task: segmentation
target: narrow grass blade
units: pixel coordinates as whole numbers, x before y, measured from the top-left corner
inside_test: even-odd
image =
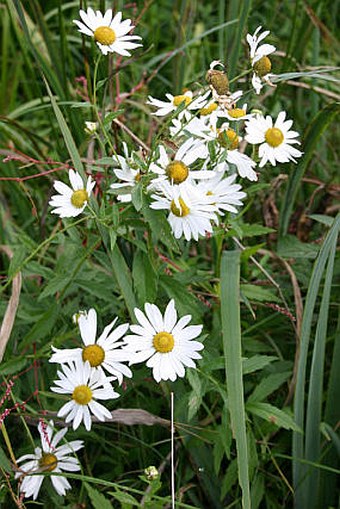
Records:
[[[302,178],[314,153],[315,148],[318,141],[324,132],[340,111],[340,104],[333,103],[321,110],[313,120],[306,134],[303,149],[304,154],[289,180],[285,195],[281,212],[280,235],[283,236],[287,233],[290,217],[294,206],[295,200],[300,184]]]
[[[294,413],[295,423],[302,429],[304,429],[305,414],[304,410],[305,402],[305,387],[307,363],[310,335],[314,314],[314,310],[321,281],[331,248],[336,240],[339,232],[340,224],[340,214],[338,214],[324,241],[314,265],[310,281],[305,304],[305,309],[301,327],[300,350],[300,355],[298,365],[297,378],[294,403]],[[300,461],[305,458],[304,443],[304,439],[301,433],[293,432],[293,477],[296,494],[295,507],[298,509],[304,506],[303,490],[301,484],[305,476],[306,470],[306,466]]]
[[[327,331],[328,315],[334,265],[334,259],[336,250],[337,238],[335,235],[330,251],[327,268],[323,293],[317,325],[311,366],[306,419],[305,458],[312,462],[316,462],[320,461],[320,452],[321,448],[320,439],[320,430],[323,395],[324,366]],[[311,469],[306,480],[306,498],[305,503],[307,507],[314,508],[317,500],[317,496],[319,481],[319,469]]]
[[[235,75],[241,47],[242,47],[242,39],[244,35],[244,29],[247,23],[248,17],[250,12],[251,4],[251,0],[245,0],[242,2],[240,2],[240,10],[239,21],[237,27],[236,36],[234,41],[233,50],[231,55],[229,67],[228,72],[229,79],[232,79]]]
[[[232,251],[230,252],[223,252],[221,262],[221,311],[224,353],[228,395],[229,403],[229,409],[233,432],[236,442],[239,483],[242,490],[242,503],[243,509],[250,509],[251,505],[250,499],[248,455],[246,429],[246,420],[242,371],[241,331],[240,320],[240,251]]]
[[[44,80],[48,94],[50,98],[52,106],[54,112],[65,142],[67,148],[71,159],[73,163],[74,168],[79,172],[83,179],[85,179],[85,174],[79,153],[69,128],[63,115],[57,103],[55,98],[52,93],[47,81],[44,76]]]

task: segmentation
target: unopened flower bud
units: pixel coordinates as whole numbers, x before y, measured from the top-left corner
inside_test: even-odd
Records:
[[[151,481],[155,480],[159,477],[159,473],[156,467],[154,466],[150,466],[146,468],[145,467],[144,473],[147,479],[147,480]]]

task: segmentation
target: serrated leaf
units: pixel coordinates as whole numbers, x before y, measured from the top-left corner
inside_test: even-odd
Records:
[[[130,494],[122,491],[117,491],[115,492],[109,492],[109,494],[121,503],[123,504],[127,504],[130,506],[140,506],[139,502]]]
[[[60,291],[69,283],[72,278],[72,274],[58,274],[52,278],[39,296],[38,301],[40,302],[46,298],[51,295],[55,295],[56,293]]]
[[[240,286],[241,296],[245,296],[247,299],[262,302],[282,302],[272,291],[257,285],[249,284],[241,284]]]
[[[2,362],[0,365],[0,375],[3,376],[11,375],[19,372],[25,368],[28,363],[28,362],[27,358],[23,357],[18,357],[20,358],[15,358],[10,360],[7,362]]]
[[[259,224],[252,224],[236,222],[231,222],[232,227],[235,228],[237,224],[238,231],[240,234],[241,238],[246,237],[252,237],[260,235],[263,235],[274,232],[277,230],[267,227],[263,226]]]
[[[21,346],[23,348],[31,342],[38,342],[42,339],[49,335],[51,331],[54,326],[59,314],[60,308],[58,303],[54,303],[43,313],[39,319],[32,328],[30,332],[26,335],[22,341]]]
[[[278,242],[277,254],[282,257],[287,258],[304,258],[315,259],[319,251],[319,246],[301,242],[299,239],[291,235],[286,235],[280,238]]]
[[[282,427],[289,430],[290,429],[298,432],[301,431],[300,429],[294,421],[292,416],[284,411],[268,403],[257,402],[255,403],[250,403],[246,405],[247,411],[272,423],[279,427]]]
[[[258,385],[255,386],[253,393],[249,396],[248,401],[250,403],[257,401],[261,401],[274,392],[288,379],[291,374],[290,372],[285,372],[281,373],[274,373],[263,379],[261,381]]]
[[[120,109],[122,110],[116,110],[118,111],[108,113],[105,117],[103,122],[106,127],[109,123],[110,123],[116,118],[123,113],[124,113],[124,110]],[[112,159],[111,162],[112,164]]]
[[[92,504],[93,508],[94,509],[113,509],[113,507],[110,501],[101,493],[97,490],[91,487],[88,483],[84,482],[85,487]]]
[[[22,269],[21,268],[22,264],[26,256],[26,250],[22,247],[19,248],[18,246],[14,248],[13,249],[13,256],[11,259],[8,271],[8,275],[10,278]]]

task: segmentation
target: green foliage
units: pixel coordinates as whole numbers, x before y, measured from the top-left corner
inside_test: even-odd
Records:
[[[5,317],[19,272],[23,281],[14,323],[0,367],[2,431],[0,449],[0,507],[19,507],[14,460],[38,447],[36,427],[39,417],[52,416],[58,428],[64,421],[55,415],[66,399],[49,391],[58,368],[49,362],[52,345],[58,348],[78,348],[82,342],[72,316],[80,310],[97,309],[100,331],[116,316],[119,323],[136,323],[134,309],[155,302],[163,312],[169,299],[175,299],[178,315],[191,314],[193,324],[203,324],[201,361],[174,383],[155,384],[147,367],[141,367],[117,389],[121,397],[109,404],[109,411],[133,409],[149,411],[148,417],[133,426],[128,421],[96,422],[89,434],[82,428],[68,432],[68,440],[83,439],[86,447],[78,453],[83,472],[68,475],[72,488],[63,499],[55,494],[47,475],[37,502],[25,500],[21,507],[91,507],[99,509],[144,507],[150,509],[170,507],[169,427],[149,416],[170,420],[169,391],[175,392],[175,424],[176,508],[253,509],[323,508],[337,506],[337,476],[339,472],[339,388],[340,338],[338,233],[339,162],[336,150],[339,144],[338,44],[336,18],[337,2],[238,2],[147,1],[128,4],[118,1],[114,7],[136,23],[135,33],[143,36],[143,47],[130,57],[99,57],[96,43],[77,31],[71,20],[79,18],[79,5],[103,10],[112,6],[108,1],[80,2],[6,0],[1,9],[0,100],[0,318]],[[238,75],[248,109],[274,115],[285,109],[303,138],[300,162],[261,168],[258,183],[241,182],[247,196],[240,214],[228,214],[210,238],[188,242],[174,238],[165,211],[150,209],[151,198],[144,191],[150,180],[147,170],[161,143],[175,149],[167,130],[172,120],[163,121],[146,102],[149,95],[163,99],[166,93],[181,94],[185,88],[206,89],[205,73],[217,57],[226,65],[232,92]],[[62,220],[49,212],[54,180],[65,181],[68,168],[96,177],[96,191],[84,216]],[[271,31],[270,40],[278,49],[272,58],[275,88],[267,87],[261,97],[250,94],[248,50],[244,41],[260,25]],[[134,151],[141,178],[132,191],[132,203],[118,202],[115,190],[109,189],[124,141]],[[156,464],[161,477],[149,481],[143,473],[147,466]],[[97,122],[96,133],[85,133],[85,121]],[[11,260],[1,246],[8,246],[13,253]]]

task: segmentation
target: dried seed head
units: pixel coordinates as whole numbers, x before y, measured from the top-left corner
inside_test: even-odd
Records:
[[[229,81],[227,76],[225,72],[224,71],[220,71],[213,69],[211,69],[207,71],[206,76],[206,81],[211,85],[218,95],[228,95],[229,93]]]

